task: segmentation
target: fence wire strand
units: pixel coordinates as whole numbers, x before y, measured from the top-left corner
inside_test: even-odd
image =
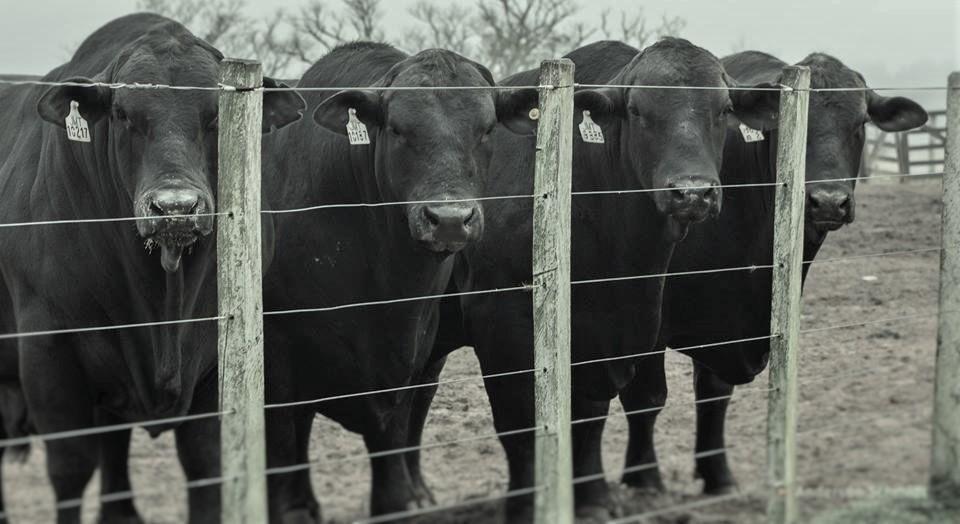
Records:
[[[230,317],[227,315],[198,318],[160,321],[103,326],[80,328],[71,328],[40,331],[24,332],[0,334],[0,340],[6,340],[45,336],[110,331],[138,328],[184,324],[200,323],[205,322],[217,321]]]

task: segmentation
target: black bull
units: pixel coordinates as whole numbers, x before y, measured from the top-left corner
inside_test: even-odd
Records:
[[[265,311],[313,308],[443,293],[453,266],[453,254],[479,239],[489,215],[476,199],[482,196],[492,153],[491,135],[498,122],[522,134],[531,134],[534,125],[527,115],[536,104],[536,90],[495,91],[488,70],[450,51],[428,50],[409,56],[387,45],[361,42],[338,47],[314,64],[299,82],[297,87],[370,86],[331,94],[307,93],[310,117],[267,138],[264,144],[264,181],[267,198],[276,207],[297,208],[325,204],[420,202],[362,208],[338,208],[278,215],[276,257],[264,283]],[[419,441],[419,432],[407,436],[412,393],[400,391],[313,403],[309,400],[403,386],[419,381],[430,356],[438,319],[437,299],[287,315],[267,315],[265,325],[267,397],[268,403],[308,402],[300,406],[269,409],[267,422],[268,466],[282,467],[306,462],[312,420],[318,411],[363,436],[370,453],[400,448]],[[429,500],[418,469],[407,469],[407,455],[389,454],[371,460],[372,479],[371,510],[376,514],[403,510]],[[271,519],[319,518],[306,470],[270,477]],[[346,135],[351,113],[366,128],[370,144],[350,144]],[[477,90],[375,90],[387,87],[457,87],[481,87]]]
[[[925,110],[906,98],[889,98],[863,90],[848,92],[811,92],[806,162],[807,196],[803,258],[812,262],[829,232],[855,220],[854,188],[863,149],[866,122],[872,122],[885,131],[902,131],[922,125],[928,119]],[[757,271],[670,277],[665,288],[662,329],[656,349],[683,348],[732,340],[765,337],[770,334],[771,271]],[[696,451],[704,456],[696,461],[696,472],[703,480],[705,493],[723,493],[736,486],[724,453],[707,453],[725,448],[723,433],[726,410],[734,385],[749,382],[766,367],[770,341],[758,340],[683,352],[694,359],[694,384],[697,404]],[[773,219],[773,188],[746,188],[727,191],[725,208],[718,219],[697,226],[677,248],[670,266],[671,273],[730,267],[765,266],[772,263]],[[662,352],[636,362],[637,375],[620,396],[625,411],[639,413],[629,417],[630,436],[625,466],[634,470],[623,475],[623,482],[636,487],[662,491],[663,485],[658,469],[638,466],[656,462],[652,435],[658,407],[664,405],[667,393],[664,373]],[[770,129],[765,140],[747,144],[737,130],[729,132],[721,177],[725,184],[767,183],[776,180],[777,129]],[[743,52],[723,59],[727,71],[741,82],[777,82],[786,63],[759,52]],[[813,88],[865,88],[864,78],[832,57],[816,53],[798,64],[810,67]],[[810,265],[803,265],[804,280]]]
[[[581,48],[568,55],[577,64],[576,79],[579,83],[609,84],[710,86],[716,90],[698,91],[607,88],[579,90],[575,96],[577,123],[585,110],[602,126],[605,144],[589,144],[575,137],[573,176],[574,191],[654,189],[658,191],[620,196],[576,196],[573,203],[572,272],[574,280],[663,273],[675,245],[695,222],[720,212],[719,170],[727,126],[744,121],[755,127],[771,125],[777,109],[777,93],[732,91],[734,84],[714,55],[683,40],[667,39],[641,52],[617,42],[602,42]],[[624,283],[575,286],[572,297],[573,361],[613,358],[611,362],[575,367],[573,378],[573,418],[605,415],[609,401],[633,377],[633,364],[616,358],[652,349],[659,325],[663,278],[647,278]],[[532,368],[532,306],[528,294],[476,295],[444,302],[435,358],[464,345],[473,345],[485,375]],[[531,204],[527,201],[488,202],[486,232],[481,240],[458,255],[454,278],[457,290],[470,291],[513,286],[531,279]],[[486,184],[492,194],[531,194],[535,143],[498,133],[494,138],[497,153]],[[498,433],[534,426],[531,374],[487,379],[486,384]],[[595,475],[602,471],[599,451],[603,422],[577,424],[574,429],[574,475]],[[522,489],[533,484],[533,434],[527,433],[501,438],[510,466],[510,489]],[[606,482],[593,480],[575,486],[579,509],[606,512]],[[510,521],[527,519],[531,500],[516,496],[506,502]],[[506,79],[505,85],[536,83],[536,70]]]
[[[0,223],[136,216],[137,221],[3,228],[0,234],[0,323],[4,332],[19,333],[209,317],[216,315],[215,243],[212,235],[217,166],[217,91],[117,90],[80,86],[11,87],[0,90],[0,160]],[[135,422],[217,410],[216,323],[207,322],[91,332],[33,336],[3,342],[3,376],[20,380],[36,432],[51,433],[122,421]],[[175,22],[152,14],[135,14],[110,22],[85,39],[71,60],[42,78],[47,81],[163,84],[216,87],[221,53]],[[58,503],[80,497],[100,461],[102,493],[127,491],[126,462],[130,431],[47,441],[48,472]],[[152,435],[171,428],[175,431],[180,461],[189,480],[219,476],[218,422],[212,418],[201,421],[149,426]],[[265,94],[264,131],[298,120],[304,102],[296,93]],[[219,514],[219,487],[190,490],[190,519],[208,522]],[[90,142],[69,141],[65,124],[73,105],[89,125]],[[102,505],[104,519],[137,518],[131,499]],[[65,505],[57,515],[61,522],[79,521],[79,505]]]

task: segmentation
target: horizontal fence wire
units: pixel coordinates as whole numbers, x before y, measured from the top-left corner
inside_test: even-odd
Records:
[[[111,432],[134,429],[140,427],[147,427],[185,422],[205,419],[216,418],[233,413],[231,410],[187,415],[142,421],[99,426],[93,426],[85,428],[11,438],[0,439],[0,448],[14,447],[35,442],[41,442],[97,435]]]
[[[501,378],[539,372],[537,368],[526,369],[451,379],[436,381],[432,382],[372,390],[361,392],[343,394],[323,397],[315,399],[277,403],[266,404],[264,409],[277,409],[297,407],[318,404],[332,401],[397,392],[468,382],[473,382],[495,378]]]
[[[784,85],[776,87],[730,86],[697,86],[663,85],[613,84],[574,83],[574,88],[600,89],[605,88],[651,90],[734,91],[775,92],[799,92],[820,93],[843,92],[899,91],[941,91],[945,92],[956,89],[948,86],[923,86],[901,87],[853,87],[831,88],[809,88],[799,89]]]
[[[109,331],[159,326],[208,322],[229,318],[229,315],[173,320],[100,326],[80,328],[72,328],[37,331],[0,334],[0,340],[7,340],[43,336],[48,336],[68,334],[74,334]]]
[[[527,496],[532,495],[541,490],[541,485],[528,488],[522,488],[508,491],[502,494],[464,500],[447,505],[415,509],[391,513],[363,519],[354,520],[352,524],[376,524],[404,519],[410,519],[416,517],[453,509],[457,509],[482,504],[500,501],[521,496]]]
[[[874,324],[879,324],[908,321],[923,320],[937,317],[941,312],[936,311],[927,313],[906,315],[879,319],[875,319],[846,324],[835,325],[817,328],[800,329],[800,334],[806,334],[823,332],[841,329],[845,329],[866,326]]]
[[[608,520],[606,524],[628,524],[663,516],[670,515],[681,511],[697,509],[721,503],[734,501],[747,497],[761,494],[768,488],[761,486],[748,489],[742,489],[734,493],[712,496],[697,500],[684,503],[676,504],[663,508],[647,511],[640,513]]]
[[[533,285],[521,285],[512,287],[472,291],[428,295],[373,301],[350,303],[332,306],[309,308],[303,308],[283,310],[264,311],[263,316],[275,316],[335,311],[352,308],[395,304],[455,297],[459,297],[525,291],[532,291],[537,287]]]
[[[516,199],[531,199],[546,196],[545,194],[530,194],[528,195],[515,195],[493,196],[470,198],[453,199],[431,200],[399,201],[368,203],[355,203],[323,204],[305,207],[297,208],[274,210],[262,210],[261,213],[274,215],[292,213],[297,213],[329,209],[360,208],[374,208],[404,205],[424,205],[437,204],[468,203],[484,201],[509,200]]]
[[[623,360],[636,359],[651,356],[665,354],[671,351],[681,353],[701,349],[714,348],[741,343],[768,340],[775,338],[780,338],[779,334],[768,335],[744,338],[730,340],[719,342],[696,345],[678,348],[671,348],[663,350],[653,351],[593,359],[575,362],[571,364],[571,367],[575,367],[600,363],[604,363]]]
[[[205,213],[186,215],[167,215],[152,217],[126,217],[104,218],[78,219],[70,219],[18,222],[14,223],[0,223],[0,228],[8,228],[29,226],[50,225],[61,225],[80,224],[146,221],[185,219],[226,216],[230,213],[222,212],[216,213]]]

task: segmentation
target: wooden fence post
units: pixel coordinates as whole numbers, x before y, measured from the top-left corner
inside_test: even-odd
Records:
[[[796,493],[797,357],[799,335],[805,194],[805,166],[810,76],[810,68],[790,66],[783,70],[783,83],[786,87],[781,93],[778,139],[777,178],[778,185],[775,191],[775,222],[772,284],[771,334],[779,335],[771,339],[769,367],[768,436],[768,468],[770,491],[768,502],[768,521],[776,524],[796,522]]]
[[[945,170],[943,176],[941,265],[940,269],[939,314],[937,346],[931,469],[929,491],[931,498],[949,507],[960,508],[960,377],[960,293],[960,71],[950,75],[947,99],[947,129]]]
[[[262,91],[252,90],[262,85],[262,69],[258,62],[224,59],[220,67],[220,82],[226,86],[234,86],[237,91],[221,91],[219,98],[219,167],[218,210],[229,214],[219,218],[217,230],[219,315],[227,317],[219,320],[218,355],[220,410],[230,412],[222,417],[221,428],[222,504],[221,521],[225,523],[262,523],[268,521],[265,470],[265,454],[261,239],[261,159]]]
[[[533,280],[534,366],[539,372],[535,373],[535,409],[537,426],[535,454],[535,485],[539,487],[535,497],[535,523],[540,524],[573,524],[571,413],[570,294],[571,181],[573,134],[573,98],[574,66],[572,60],[544,60],[540,72],[540,85],[553,87],[540,88],[534,195],[544,195],[534,199],[533,222]]]

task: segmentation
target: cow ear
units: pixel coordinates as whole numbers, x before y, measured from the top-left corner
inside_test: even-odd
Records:
[[[338,92],[325,100],[317,107],[313,114],[314,122],[332,131],[343,135],[347,134],[347,125],[349,118],[349,113],[351,109],[355,110],[357,118],[367,126],[380,127],[384,123],[380,103],[380,98],[376,92],[367,90],[346,90]]]
[[[596,89],[585,89],[576,92],[574,96],[575,112],[579,114],[584,111],[589,111],[592,119],[601,125],[607,125],[613,120],[625,118],[626,113],[623,94],[618,88],[600,88]]]
[[[61,127],[66,127],[65,121],[70,112],[71,101],[77,101],[80,115],[91,125],[108,114],[112,101],[112,94],[110,88],[98,86],[94,87],[74,85],[57,85],[49,88],[40,98],[37,105],[37,110],[42,119]],[[83,77],[74,77],[63,81],[63,83],[80,84],[92,84],[96,81]]]
[[[754,129],[761,130],[770,130],[778,127],[780,96],[780,89],[778,85],[766,82],[750,86],[736,84],[728,78],[729,87],[734,88],[730,92],[730,97],[733,107],[733,113],[736,117],[741,122]]]
[[[295,91],[265,91],[263,99],[263,117],[262,132],[267,133],[274,129],[279,129],[300,119],[306,107],[306,103],[301,95]],[[264,88],[289,88],[290,86],[278,80],[268,77],[263,77],[263,84]]]
[[[920,127],[928,121],[928,115],[924,108],[912,100],[902,97],[883,97],[873,91],[869,91],[867,96],[868,106],[868,113],[871,121],[881,129],[888,132],[900,132]]]
[[[532,110],[538,108],[539,95],[536,89],[519,89],[517,90],[502,90],[497,92],[496,105],[496,112],[498,121],[511,131],[520,135],[533,135],[537,128],[537,121],[531,118]]]

